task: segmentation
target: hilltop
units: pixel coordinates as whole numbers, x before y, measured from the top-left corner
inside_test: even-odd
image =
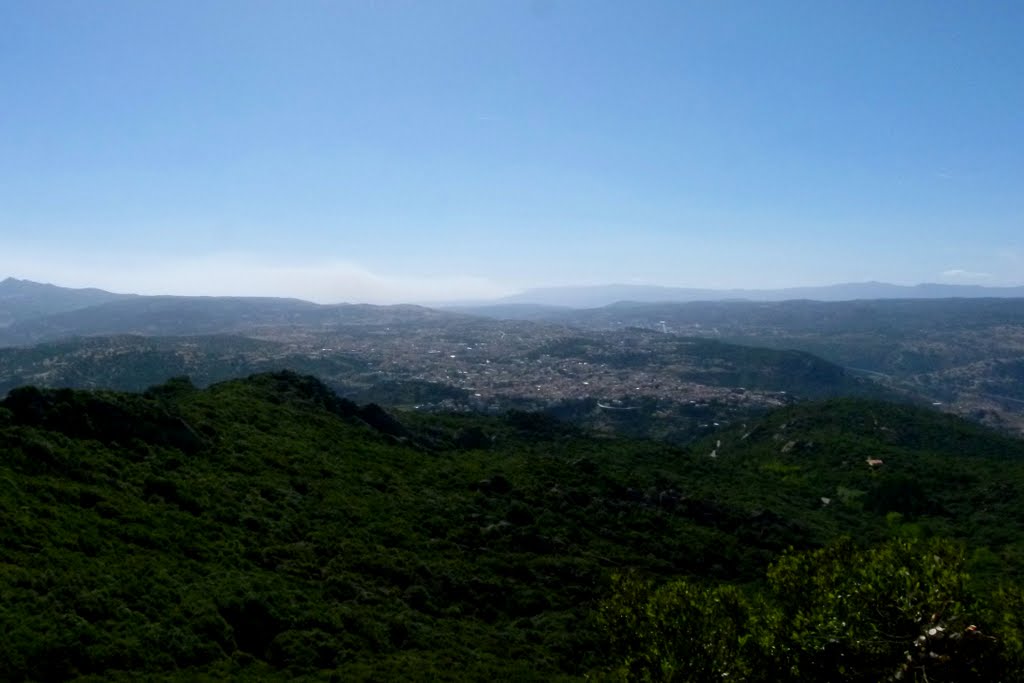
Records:
[[[0,329],[21,321],[74,310],[121,299],[129,298],[133,295],[117,294],[94,288],[73,289],[9,277],[0,282]]]

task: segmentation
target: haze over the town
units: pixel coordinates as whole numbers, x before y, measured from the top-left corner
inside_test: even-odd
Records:
[[[870,280],[1020,286],[1024,279],[1024,5],[1012,2],[712,2],[625,3],[539,0],[531,2],[141,3],[7,2],[0,11],[0,276],[140,293],[276,295],[323,301],[432,301],[496,297],[528,287],[619,282],[709,288],[772,288]]]

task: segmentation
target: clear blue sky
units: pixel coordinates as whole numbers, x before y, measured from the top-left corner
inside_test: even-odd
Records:
[[[852,281],[1024,284],[1024,2],[914,1],[793,2],[537,0],[533,1],[184,1],[178,2],[9,0],[0,4],[0,275],[141,292],[279,294],[329,301],[379,301],[471,298],[542,285],[623,282],[712,287],[770,287]]]

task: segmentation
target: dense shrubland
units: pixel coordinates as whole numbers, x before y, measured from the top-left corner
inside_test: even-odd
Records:
[[[18,388],[0,406],[0,670],[11,680],[256,678],[421,679],[560,679],[624,674],[695,681],[718,676],[721,661],[734,661],[734,677],[876,678],[898,672],[903,652],[924,627],[963,635],[949,661],[992,675],[1020,652],[1019,594],[1012,586],[1024,562],[1024,445],[947,416],[882,403],[848,400],[793,407],[719,433],[687,450],[654,442],[592,437],[542,415],[515,412],[499,418],[396,413],[342,400],[313,378],[279,372],[197,389],[181,378],[139,394]],[[877,613],[909,584],[921,588],[887,613]],[[886,646],[869,645],[881,630],[894,637]],[[942,680],[942,667],[925,669],[930,680]]]

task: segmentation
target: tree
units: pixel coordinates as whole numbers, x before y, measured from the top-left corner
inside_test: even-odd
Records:
[[[661,681],[761,680],[766,681],[986,681],[1013,680],[1015,653],[1021,651],[1020,618],[1011,610],[987,610],[968,590],[962,548],[951,542],[898,540],[864,551],[847,539],[817,551],[787,553],[768,569],[765,587],[749,598],[732,586],[705,586],[680,579],[658,587],[634,576],[617,577],[612,597],[603,603],[599,614],[620,663],[616,674],[632,680]],[[983,622],[997,624],[1006,635],[994,636]],[[1015,604],[1024,602],[1018,590]]]

